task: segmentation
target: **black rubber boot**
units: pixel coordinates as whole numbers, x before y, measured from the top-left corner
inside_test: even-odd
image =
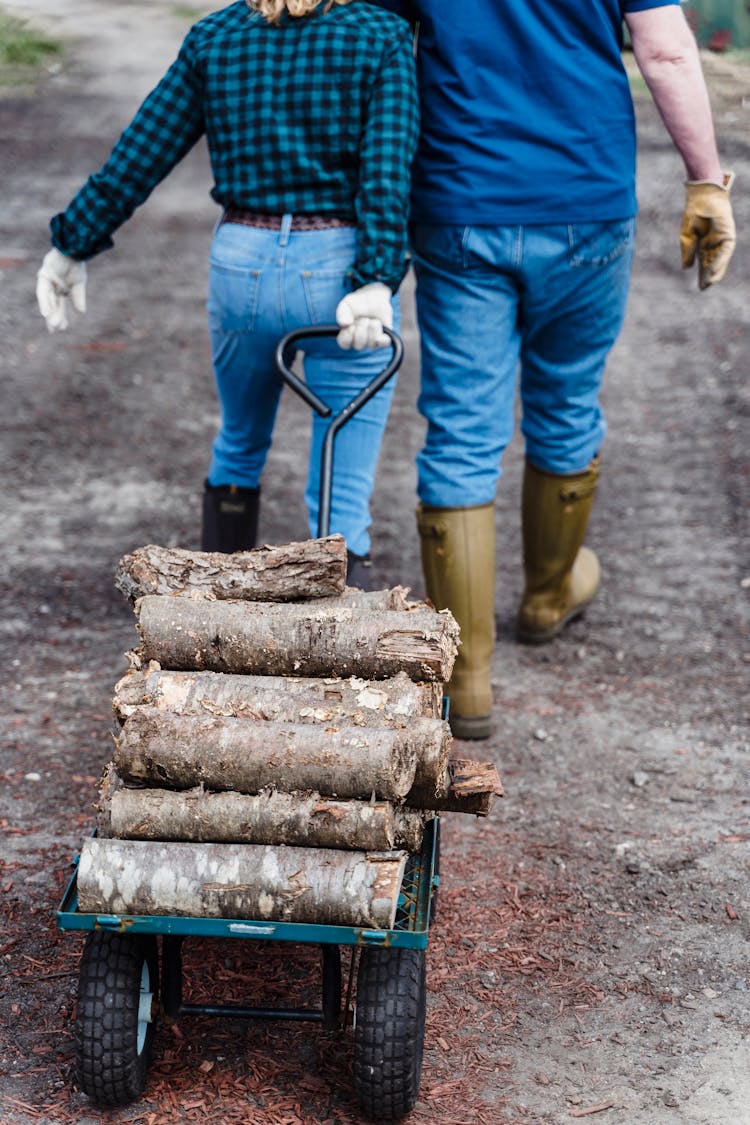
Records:
[[[250,489],[232,485],[212,486],[206,481],[203,498],[203,516],[201,546],[202,551],[229,553],[251,549],[256,545],[259,511],[259,488]]]
[[[369,554],[364,556],[357,555],[347,550],[347,586],[358,588],[364,591],[371,591],[375,588],[372,559]]]

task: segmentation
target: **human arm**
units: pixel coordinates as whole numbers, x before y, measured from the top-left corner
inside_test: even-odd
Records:
[[[108,160],[100,170],[90,177],[65,210],[51,219],[52,244],[63,253],[79,260],[85,260],[112,246],[112,233],[126,221],[193,146],[204,132],[200,78],[188,37],[178,57],[157,86],[148,96],[117,142]]]
[[[188,37],[175,63],[141,106],[132,122],[121,136],[104,166],[87,181],[64,211],[54,216],[50,224],[53,247],[46,255],[37,276],[36,292],[39,309],[50,332],[67,329],[67,298],[78,312],[85,312],[86,260],[113,246],[112,233],[123,224],[190,149],[203,132],[203,117],[198,74]]]
[[[382,55],[369,95],[359,151],[357,192],[355,202],[357,221],[357,237],[353,278],[356,289],[341,302],[335,315],[342,329],[338,339],[341,346],[356,348],[382,346],[388,342],[381,328],[392,324],[390,297],[398,288],[406,270],[408,212],[412,162],[416,148],[418,124],[418,105],[411,35],[407,25],[403,24],[384,44]]]
[[[696,42],[679,5],[668,4],[628,13],[626,19],[636,62],[651,93],[658,111],[684,164],[686,172],[686,201],[680,238],[684,268],[691,267],[697,253],[699,261],[699,285],[705,288],[723,277],[734,249],[735,230],[729,194],[732,179],[722,169],[716,142],[710,102]]]

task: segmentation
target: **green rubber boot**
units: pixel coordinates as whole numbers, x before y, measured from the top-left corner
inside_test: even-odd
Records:
[[[557,636],[567,623],[581,615],[598,590],[600,579],[600,565],[594,552],[582,545],[599,477],[599,464],[596,458],[584,471],[569,475],[557,475],[539,469],[526,461],[522,497],[522,534],[526,585],[517,618],[517,637],[523,643],[544,644]]]
[[[490,661],[494,645],[495,553],[494,504],[455,509],[419,506],[417,513],[423,572],[428,596],[438,609],[450,609],[460,627],[459,650],[447,691],[450,701],[449,721],[453,735],[461,739],[485,739],[492,733],[491,709]]]

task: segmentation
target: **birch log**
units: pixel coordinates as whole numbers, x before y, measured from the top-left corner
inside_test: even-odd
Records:
[[[196,600],[147,595],[135,604],[141,643],[138,655],[142,665],[153,659],[169,669],[278,675],[386,678],[404,670],[413,680],[445,682],[450,678],[457,649],[458,627],[450,612],[425,609],[364,614],[340,604],[330,609],[320,605],[312,607],[299,603],[281,605],[253,602]]]
[[[218,599],[247,599],[255,601],[292,601],[299,599],[324,597],[341,594],[345,588],[347,559],[345,540],[339,534],[324,538],[259,548],[231,554],[198,552],[149,544],[121,558],[116,569],[115,586],[133,602],[143,595],[189,595],[199,593]]]
[[[112,707],[120,724],[138,707],[149,705],[177,713],[201,713],[294,722],[346,722],[353,726],[394,725],[420,717],[438,719],[442,709],[442,687],[436,683],[416,683],[402,672],[389,679],[377,680],[238,675],[207,672],[180,672],[163,670],[155,663],[146,670],[131,670],[116,683]]]
[[[144,705],[181,715],[214,715],[286,723],[369,728],[382,727],[401,730],[407,747],[413,746],[416,759],[415,778],[408,802],[416,807],[431,807],[430,799],[445,795],[448,785],[448,765],[452,744],[449,725],[442,720],[416,716],[405,718],[402,704],[416,704],[418,687],[405,677],[398,677],[408,689],[399,694],[397,707],[372,707],[371,703],[383,704],[386,699],[375,682],[369,687],[363,684],[355,699],[360,706],[354,707],[284,690],[269,689],[265,686],[270,678],[206,673],[153,672],[149,673],[130,672],[116,687],[114,705],[119,716],[132,715]]]
[[[416,766],[415,749],[404,738],[403,732],[381,729],[363,730],[351,727],[332,728],[202,715],[174,715],[151,707],[136,711],[125,724],[116,742],[114,762],[117,773],[128,782],[149,782],[169,788],[186,789],[201,785],[214,790],[230,790],[253,794],[270,787],[285,792],[309,790],[340,798],[369,799],[373,793],[381,800],[400,800],[413,785]]]
[[[341,801],[323,797],[316,793],[285,793],[269,791],[254,795],[231,792],[213,792],[198,788],[180,792],[163,789],[129,788],[111,781],[100,789],[99,834],[102,838],[229,843],[274,844],[308,847],[382,851],[392,849],[397,838],[393,806],[388,802]],[[403,825],[399,819],[399,840],[411,842],[418,837],[418,823],[407,818]]]
[[[388,928],[393,926],[406,857],[406,852],[364,852],[241,844],[164,843],[94,838],[87,839],[81,851],[77,880],[79,908],[83,913],[103,913],[123,915],[167,915],[232,918]]]

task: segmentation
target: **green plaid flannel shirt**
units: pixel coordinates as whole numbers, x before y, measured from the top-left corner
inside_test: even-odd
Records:
[[[186,36],[176,61],[139,109],[102,168],[91,176],[66,209],[51,221],[52,243],[63,253],[83,261],[112,246],[112,236],[204,134],[207,139],[214,181],[211,195],[220,205],[273,214],[293,213],[328,214],[351,220],[357,227],[354,285],[379,280],[395,290],[405,274],[410,177],[418,130],[418,104],[411,32],[406,22],[361,0],[299,18],[286,17],[273,27],[241,0],[197,22]]]

